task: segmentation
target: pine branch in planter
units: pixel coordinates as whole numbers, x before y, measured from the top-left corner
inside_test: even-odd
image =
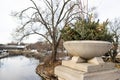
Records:
[[[107,25],[108,22],[107,21],[102,23],[103,24],[99,23],[99,19],[98,21],[92,21],[91,19],[85,20],[87,19],[83,20],[79,20],[73,24],[75,25],[74,26],[68,25],[61,31],[62,36],[63,40],[67,41],[72,40],[97,40],[108,41],[112,42],[113,40],[113,34],[111,34],[108,32]]]

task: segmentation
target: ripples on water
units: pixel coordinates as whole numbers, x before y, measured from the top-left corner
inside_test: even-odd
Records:
[[[0,80],[43,80],[40,78],[41,77],[37,75],[35,71],[36,68],[39,63],[39,61],[34,59],[35,58],[27,58],[23,56],[19,56],[15,57],[12,57],[0,59]]]

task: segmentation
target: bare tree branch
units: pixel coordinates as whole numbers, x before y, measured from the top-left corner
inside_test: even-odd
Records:
[[[34,33],[39,35],[43,37],[52,45],[51,41],[44,35],[37,32],[33,30]]]
[[[43,0],[47,7],[51,10],[51,5],[49,1],[47,0]]]
[[[22,11],[21,10],[20,16],[22,16],[22,14],[26,11],[30,9],[37,9],[33,7],[29,7],[27,8]]]
[[[74,9],[77,4],[76,2],[76,4],[74,3],[70,5],[69,3],[73,2],[70,0],[61,0],[63,1],[57,0],[60,2],[53,2],[56,0],[41,0],[44,2],[45,10],[39,8],[39,5],[34,1],[36,0],[30,0],[31,3],[32,1],[33,7],[29,7],[21,11],[20,16],[22,17],[21,22],[24,21],[21,25],[23,25],[19,28],[18,29],[18,33],[22,33],[20,34],[15,34],[19,36],[20,40],[20,41],[24,38],[30,35],[36,34],[39,35],[45,39],[51,44],[52,50],[52,59],[53,57],[52,61],[54,61],[56,58],[57,50],[59,43],[61,39],[61,35],[60,30],[64,28],[66,25],[70,23],[70,21],[74,20],[80,13],[76,12],[75,9]],[[28,14],[28,17],[26,17],[27,15],[26,15],[28,10],[30,10],[30,9],[34,10],[29,14]],[[42,30],[46,30],[44,32],[46,33],[42,33]],[[25,16],[25,19],[24,17]]]
[[[46,26],[46,22],[43,17],[38,8],[36,4],[33,0],[30,0],[34,5],[40,17],[44,23],[45,26],[48,30],[47,24]]]
[[[30,35],[34,34],[36,33],[31,33],[27,34],[24,34],[19,40],[20,43],[23,39],[24,38]]]
[[[69,14],[71,13],[74,8],[76,4],[75,4],[69,8],[64,14],[62,18],[60,19],[58,23],[59,23],[64,19],[66,18],[64,17],[68,18]],[[73,13],[72,15],[74,15]],[[67,16],[68,17],[66,17],[66,16]],[[70,18],[70,17],[69,16],[69,18]]]
[[[56,26],[59,24],[59,21],[62,15],[66,5],[70,0],[68,0],[65,2],[64,3],[61,10],[57,21]]]
[[[39,15],[42,20],[44,25],[50,34],[51,37],[53,37],[52,33],[51,35],[51,31],[47,25],[45,20],[44,19],[37,6],[33,0],[29,0],[31,1],[32,1],[32,2],[36,8],[36,10],[37,10]]]

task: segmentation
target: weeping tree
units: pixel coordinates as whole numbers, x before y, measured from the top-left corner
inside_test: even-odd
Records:
[[[113,62],[116,62],[116,57],[118,53],[117,49],[118,50],[119,41],[120,35],[120,18],[115,18],[114,20],[109,23],[110,28],[109,26],[109,28],[111,32],[113,35],[113,48],[111,50],[110,55]]]
[[[61,35],[60,30],[61,30],[67,25],[76,20],[76,18],[80,17],[80,14],[85,12],[82,11],[82,9],[79,9],[78,11],[79,5],[77,2],[78,1],[66,0],[39,0],[41,1],[34,0],[30,0],[30,2],[34,5],[29,7],[28,7],[20,12],[14,13],[14,16],[19,18],[21,26],[17,27],[14,33],[14,35],[17,41],[20,41],[27,37],[31,35],[36,34],[42,37],[46,40],[48,41],[51,46],[52,50],[52,55],[51,60],[53,63],[56,59],[57,50],[59,43],[61,39]]]

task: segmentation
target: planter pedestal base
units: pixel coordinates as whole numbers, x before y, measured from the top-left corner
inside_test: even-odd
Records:
[[[91,60],[90,59],[87,63],[78,63],[78,59],[79,61],[79,62],[82,60],[77,57],[73,57],[72,60],[66,61],[62,61],[62,65],[61,66],[57,66],[55,69],[55,73],[58,77],[59,80],[115,80],[120,79],[120,70],[119,70],[115,68],[113,63],[104,63],[101,58],[95,58]]]

